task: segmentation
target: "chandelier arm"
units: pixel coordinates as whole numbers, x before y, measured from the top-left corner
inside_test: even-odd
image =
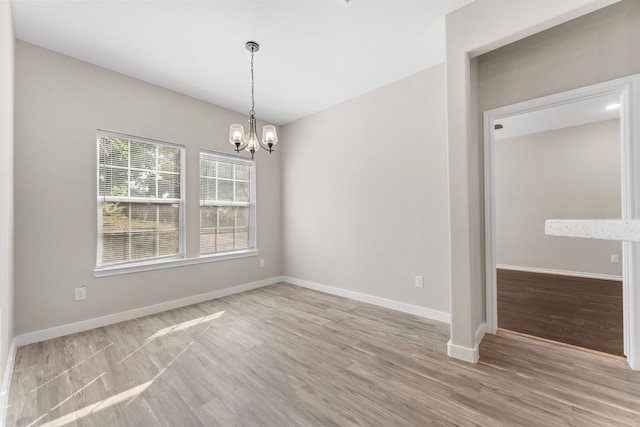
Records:
[[[238,153],[239,153],[243,150],[248,146],[248,142],[244,142],[246,143],[236,145],[235,151]]]
[[[274,151],[273,148],[273,143],[270,147],[269,145],[264,143],[260,140],[258,141],[259,145],[268,152],[271,153]]]

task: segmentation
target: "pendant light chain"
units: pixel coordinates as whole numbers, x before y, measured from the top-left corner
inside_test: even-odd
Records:
[[[254,106],[255,102],[254,95],[254,51],[252,48],[251,53],[251,107],[250,116],[254,116],[255,115]]]

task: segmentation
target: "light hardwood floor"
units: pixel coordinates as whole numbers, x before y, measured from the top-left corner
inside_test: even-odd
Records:
[[[631,371],[622,361],[508,334],[486,337],[482,344],[480,364],[474,365],[447,358],[448,325],[410,315],[285,284],[279,284],[18,349],[9,396],[8,426],[346,426],[514,425],[535,426],[640,426],[640,373]]]

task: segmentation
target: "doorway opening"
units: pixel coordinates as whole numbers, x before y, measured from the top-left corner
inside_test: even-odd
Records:
[[[499,327],[625,357],[633,369],[640,369],[640,325],[637,313],[640,305],[636,270],[639,250],[636,243],[545,236],[544,219],[636,219],[640,213],[640,185],[634,177],[640,167],[638,125],[631,111],[638,111],[640,76],[636,75],[504,107],[485,112],[485,183],[486,295],[487,332],[495,333]]]

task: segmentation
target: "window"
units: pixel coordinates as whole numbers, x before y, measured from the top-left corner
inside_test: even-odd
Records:
[[[209,152],[200,152],[200,255],[218,253],[255,248],[255,167],[253,162],[243,158]]]
[[[97,137],[98,145],[98,213],[97,268],[127,263],[156,261],[155,260],[183,255],[183,208],[184,204],[182,176],[184,148],[173,144],[99,130]]]

